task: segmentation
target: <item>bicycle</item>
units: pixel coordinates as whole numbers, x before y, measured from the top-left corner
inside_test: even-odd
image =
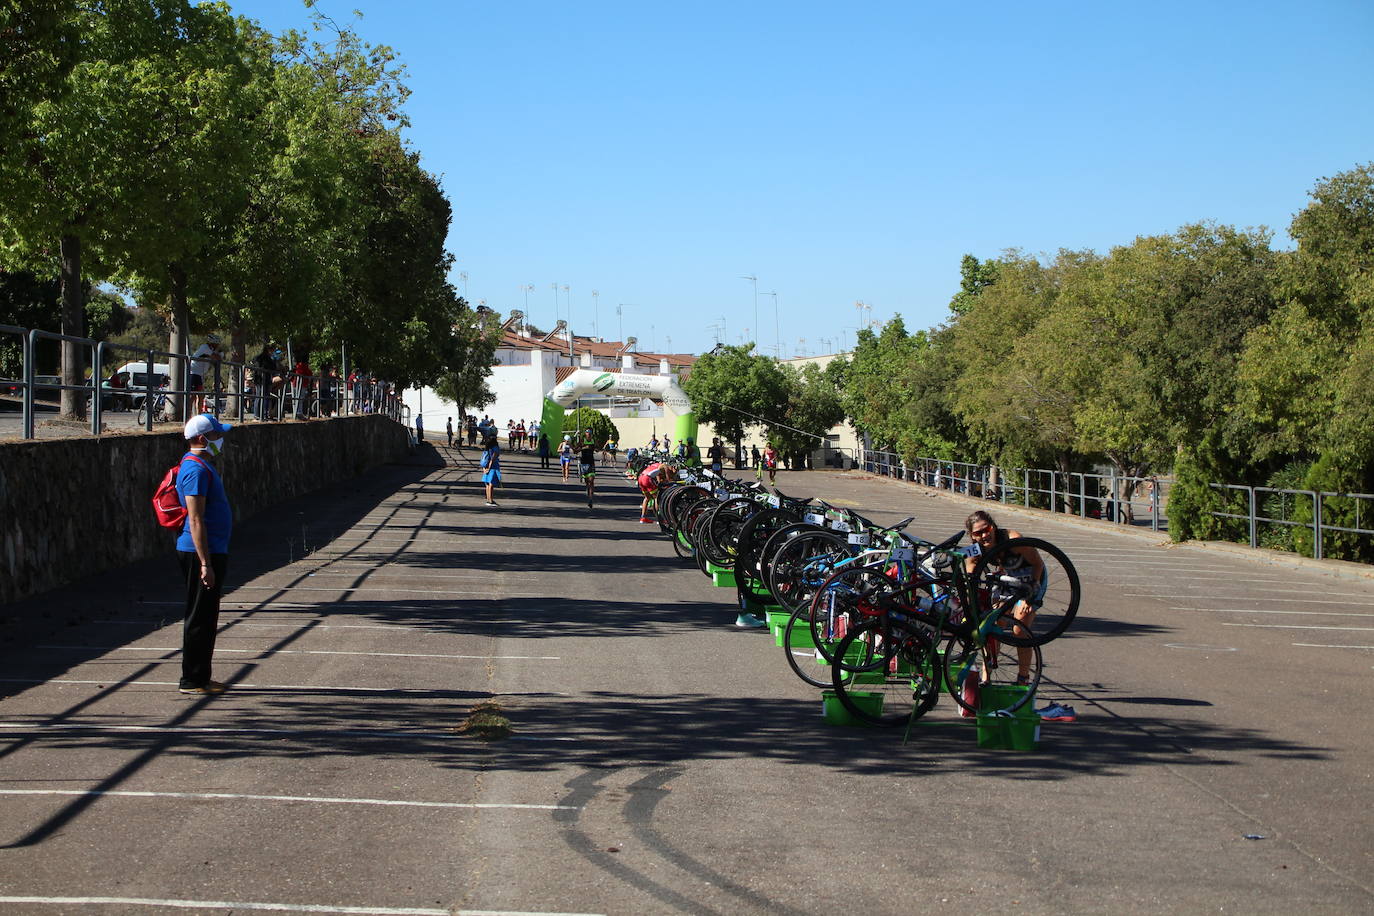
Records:
[[[967,714],[979,714],[980,698],[993,694],[998,713],[1013,713],[1032,698],[1044,672],[1040,647],[1063,633],[1076,617],[1081,591],[1075,568],[1061,550],[1040,538],[1011,539],[980,555],[969,551],[943,551],[941,562],[918,568],[908,582],[899,582],[868,567],[837,571],[818,593],[812,609],[812,626],[836,641],[832,650],[832,684],[841,703],[855,718],[877,725],[894,725],[917,718],[935,704],[928,691],[936,680]],[[1032,583],[1002,574],[1002,562],[1009,551],[1034,548],[1044,560],[1041,581]],[[875,686],[883,696],[883,714],[872,713],[849,697],[855,674],[870,674],[888,671]],[[1036,619],[1028,624],[1011,616],[1020,603],[1036,602]],[[965,569],[965,559],[978,556],[972,571]]]
[[[170,404],[167,390],[158,390],[151,406],[152,418],[154,423],[169,422],[173,419],[169,412]],[[146,397],[138,408],[137,417],[137,425],[147,428],[150,406]]]

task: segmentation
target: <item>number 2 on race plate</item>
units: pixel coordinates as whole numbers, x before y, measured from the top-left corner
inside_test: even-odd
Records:
[[[915,558],[915,550],[911,547],[898,547],[893,550],[892,555],[892,559],[896,562],[913,562]]]

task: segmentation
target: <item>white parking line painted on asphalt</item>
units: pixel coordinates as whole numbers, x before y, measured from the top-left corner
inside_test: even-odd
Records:
[[[127,906],[234,911],[238,910],[328,914],[355,914],[359,916],[604,916],[599,914],[546,911],[528,911],[398,907],[384,907],[281,903],[90,896],[55,897],[49,896],[7,896],[0,896],[0,903],[64,906]]]
[[[1169,610],[1198,611],[1205,611],[1221,613],[1244,613],[1268,615],[1342,617],[1374,617],[1374,613],[1365,613],[1328,611],[1262,610],[1251,608],[1210,608],[1174,606]]]
[[[381,586],[371,588],[357,587],[327,587],[296,585],[283,585],[279,586],[239,586],[234,592],[249,590],[282,591],[310,591],[314,592],[349,593],[369,592],[374,593],[405,593],[449,596],[458,599],[550,598],[549,592],[533,593],[517,593],[504,591],[498,595],[488,595],[480,594],[473,590],[463,590],[396,588]]]
[[[105,723],[80,724],[76,723],[40,723],[0,722],[0,731],[15,733],[70,732],[82,733],[99,732],[126,732],[160,734],[211,735],[256,735],[277,736],[303,735],[345,737],[461,740],[453,733],[416,731],[396,731],[353,729],[297,729],[250,727],[116,725]]]
[[[307,625],[312,621],[326,618],[306,618],[297,622],[270,623],[260,622],[248,622],[249,617],[230,617],[220,614],[221,631],[231,626],[235,630],[246,628],[299,629],[313,631],[334,629],[407,631],[432,632],[433,628],[429,626],[389,625],[324,624]],[[107,619],[90,621],[91,625],[111,625],[128,626],[145,624],[151,621],[131,619]],[[180,621],[173,620],[165,622],[163,626],[182,626]],[[501,621],[483,620],[485,624],[508,623],[513,621]]]
[[[1256,601],[1298,603],[1307,605],[1314,604],[1328,604],[1346,606],[1366,606],[1374,608],[1374,604],[1365,605],[1360,602],[1306,598],[1291,598],[1221,595],[1216,596],[1191,594],[1187,595],[1169,594],[1123,594],[1122,597],[1163,599],[1172,600],[1190,599],[1195,600],[1202,599],[1224,601]]]
[[[236,690],[263,690],[365,693],[405,695],[409,694],[430,695],[438,693],[472,693],[472,691],[457,691],[440,688],[409,688],[295,684],[262,684],[246,682],[236,682],[232,688]],[[53,684],[66,685],[92,685],[102,687],[128,687],[132,686],[179,687],[179,681],[165,681],[145,680],[123,681],[115,677],[101,680],[93,679],[49,678],[0,678],[0,683]]]
[[[1347,627],[1312,625],[1291,625],[1227,623],[1221,625],[1232,627],[1261,628],[1290,629],[1319,630],[1358,631],[1374,632],[1374,627]]]
[[[1292,645],[1298,647],[1330,648],[1331,649],[1361,649],[1374,650],[1374,645],[1365,646],[1359,645],[1333,645],[1317,644],[1293,643]]]
[[[468,803],[362,798],[299,796],[223,793],[166,792],[123,790],[0,789],[0,795],[17,796],[113,797],[120,798],[163,798],[193,800],[232,800],[298,802],[371,806],[482,810],[489,809],[514,810],[581,810],[579,806],[506,803]]]
[[[283,654],[363,656],[372,657],[431,658],[470,660],[562,660],[556,656],[500,656],[444,654],[397,653],[330,650],[271,650],[265,653],[258,649],[245,649],[223,648],[216,646],[215,653],[248,654],[252,653],[267,657]],[[181,647],[103,646],[92,646],[38,645],[37,649],[61,651],[110,651],[179,653]]]

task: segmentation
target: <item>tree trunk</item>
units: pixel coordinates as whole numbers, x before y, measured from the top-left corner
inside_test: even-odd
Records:
[[[189,380],[186,365],[190,342],[189,313],[186,290],[187,284],[186,274],[180,264],[174,263],[167,267],[170,284],[172,316],[172,327],[168,349],[173,355],[169,361],[172,390],[187,389]],[[178,394],[169,399],[175,414],[183,422],[189,419],[191,398],[185,394]]]
[[[61,334],[77,337],[84,337],[84,305],[82,291],[82,245],[78,236],[67,234],[60,238],[61,278]],[[84,364],[82,345],[64,339],[60,347],[60,373],[63,386],[78,386],[82,384]],[[85,419],[85,392],[75,388],[61,390],[60,417],[67,419]],[[99,379],[93,379],[93,390],[99,392]]]

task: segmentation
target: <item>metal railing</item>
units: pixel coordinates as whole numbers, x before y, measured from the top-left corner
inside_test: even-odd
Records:
[[[998,466],[923,457],[908,463],[897,453],[860,448],[858,452],[858,465],[868,472],[1011,505],[1020,505],[1054,512],[1103,519],[1134,526],[1147,518],[1152,530],[1158,531],[1166,526],[1161,482],[1158,478],[1072,472],[1068,473],[1042,468],[1002,468]]]
[[[190,416],[192,404],[218,417],[228,413],[241,423],[247,410],[260,420],[284,420],[288,415],[298,419],[378,413],[402,423],[407,409],[395,384],[369,376],[347,380],[336,375],[302,375],[278,365],[270,372],[255,363],[239,362],[217,356],[198,359],[192,353],[175,353],[1,324],[0,334],[17,336],[21,349],[21,372],[19,378],[0,376],[0,395],[20,395],[22,438],[35,439],[35,418],[39,391],[59,392],[56,406],[60,410],[60,391],[83,391],[88,402],[91,435],[102,434],[107,401],[116,411],[121,403],[142,412],[141,424],[150,432],[157,420],[183,421]],[[89,379],[77,385],[38,380],[36,351],[40,339],[74,343],[88,349]],[[143,386],[106,387],[105,370],[115,352],[134,353],[145,369]],[[192,381],[194,364],[209,363],[198,388]],[[158,359],[164,359],[168,367],[166,381],[159,382]]]
[[[1248,528],[1249,544],[1253,549],[1262,546],[1263,525],[1274,526],[1291,531],[1300,530],[1305,534],[1310,532],[1312,556],[1316,559],[1324,558],[1326,536],[1330,531],[1368,537],[1374,536],[1374,528],[1366,527],[1369,519],[1374,518],[1374,494],[1358,494],[1212,483],[1209,487],[1225,494],[1244,494],[1243,505],[1230,505],[1232,511],[1214,510],[1209,513],[1214,517],[1244,522]],[[1330,500],[1349,500],[1354,511],[1353,524],[1335,524],[1328,520],[1339,516],[1341,508],[1328,505]],[[1277,507],[1278,516],[1264,514],[1274,509],[1265,507]],[[1297,544],[1280,549],[1299,549]],[[1299,513],[1300,506],[1308,511]],[[1299,514],[1308,516],[1297,519]]]

